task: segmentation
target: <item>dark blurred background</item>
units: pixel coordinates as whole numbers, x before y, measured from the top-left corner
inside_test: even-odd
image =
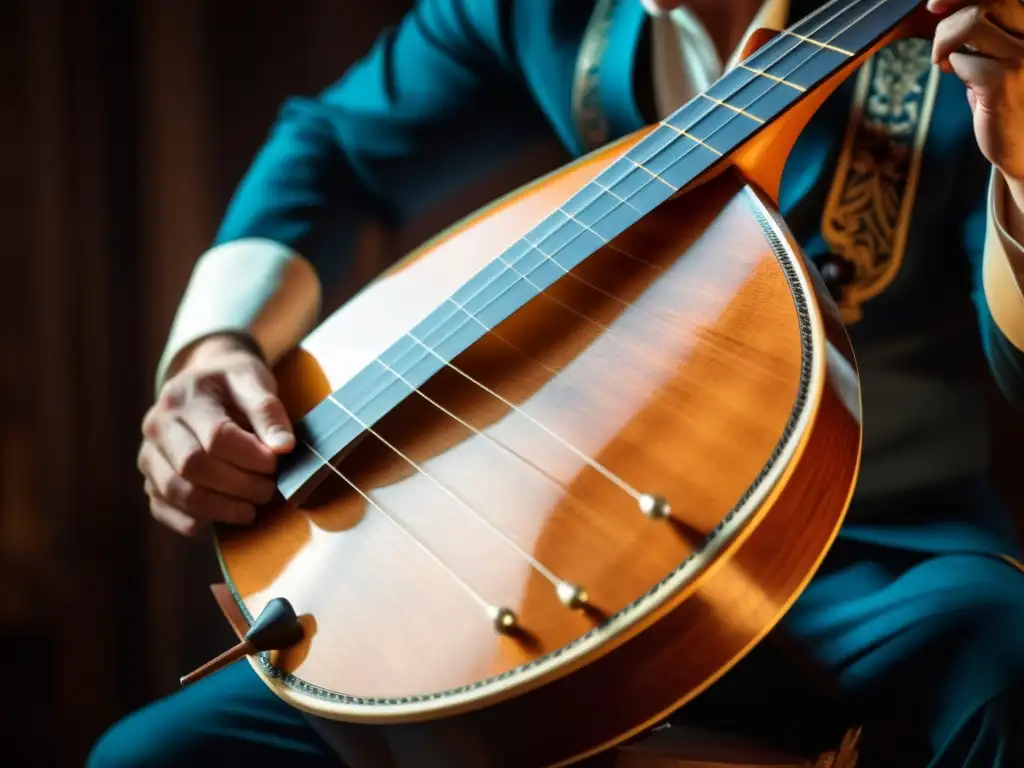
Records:
[[[135,464],[140,419],[152,399],[154,366],[193,260],[208,246],[228,198],[286,95],[314,92],[340,75],[407,6],[408,0],[288,0],[3,0],[0,4],[0,76],[3,250],[0,295],[3,371],[0,416],[0,645],[5,671],[0,765],[80,766],[93,740],[120,715],[176,687],[179,676],[219,652],[233,640],[206,589],[218,575],[208,540],[180,540],[150,521]],[[420,239],[495,195],[565,159],[557,147],[545,144],[402,232],[370,232],[353,277],[332,298],[339,300]],[[1003,451],[997,478],[1008,497],[1022,500],[1018,419],[997,419]]]
[[[290,94],[315,92],[339,76],[409,4],[408,0],[288,0],[3,0],[0,4],[0,148],[3,249],[0,295],[3,370],[0,420],[0,646],[8,683],[0,723],[4,738],[0,765],[81,765],[92,740],[120,715],[176,687],[179,676],[233,642],[206,588],[218,573],[208,539],[182,541],[150,522],[135,463],[140,421],[153,396],[153,370],[193,261],[208,246],[233,188],[264,137],[281,101]],[[556,147],[543,146],[459,200],[446,201],[406,232],[370,232],[351,282],[338,288],[336,302],[417,241],[511,185],[564,159]]]

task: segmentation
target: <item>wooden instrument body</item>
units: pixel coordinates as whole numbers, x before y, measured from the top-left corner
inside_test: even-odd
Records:
[[[233,600],[225,608],[238,633],[274,597],[287,597],[302,617],[307,638],[291,649],[249,659],[256,672],[281,699],[310,714],[349,765],[541,766],[572,763],[641,732],[707,688],[769,632],[811,579],[840,526],[856,481],[861,441],[859,387],[852,349],[828,293],[807,265],[772,203],[787,152],[812,113],[843,78],[838,76],[735,155],[733,164],[671,199],[486,335],[375,426],[338,465],[338,473],[303,508],[281,503],[248,528],[218,530],[218,551]],[[328,319],[277,367],[282,396],[294,417],[305,413],[367,366],[488,263],[645,135],[642,131],[556,172],[469,218],[395,266]],[[592,610],[566,608],[531,558],[558,577],[587,589]],[[673,507],[671,521],[652,521],[610,476],[644,493],[665,495]],[[494,604],[515,609],[523,633],[498,633],[464,584]],[[403,383],[382,367],[382,382]]]
[[[269,509],[252,529],[219,531],[219,548],[227,577],[251,618],[273,597],[287,597],[308,625],[303,644],[252,664],[279,696],[306,712],[344,721],[391,724],[387,737],[370,725],[359,735],[415,742],[416,764],[459,765],[451,744],[467,754],[465,765],[547,765],[592,752],[650,725],[710,684],[771,629],[810,578],[841,522],[855,480],[860,438],[856,373],[841,324],[820,311],[829,299],[818,291],[781,223],[762,196],[730,172],[668,203],[569,276],[452,363],[486,390],[450,369],[389,415],[338,466],[381,507],[377,509],[339,479],[307,507]],[[611,149],[577,164],[461,226],[377,282],[323,325],[279,370],[283,396],[296,415],[318,402],[385,349],[390,342],[564,198],[567,190],[615,154]],[[499,634],[463,588],[380,509],[429,545],[445,565],[494,602],[515,609],[527,637]],[[560,604],[550,583],[478,517],[485,518],[558,576],[583,586],[605,621]],[[649,520],[626,494],[564,444],[569,444],[642,491],[662,494],[672,503],[674,523]],[[545,470],[548,477],[494,445],[496,440]]]

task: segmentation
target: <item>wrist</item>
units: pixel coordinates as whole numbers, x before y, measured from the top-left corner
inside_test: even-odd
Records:
[[[224,332],[211,335],[198,340],[181,351],[168,371],[168,377],[187,368],[201,367],[225,356],[246,353],[263,360],[263,356],[252,338],[238,332]]]

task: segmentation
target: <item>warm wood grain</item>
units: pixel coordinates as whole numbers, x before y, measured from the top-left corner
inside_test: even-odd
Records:
[[[761,202],[730,173],[701,188],[699,207],[688,194],[671,201],[615,242],[615,250],[605,249],[519,313],[454,362],[456,366],[636,487],[668,495],[681,523],[677,528],[642,517],[634,501],[531,421],[450,369],[433,379],[422,392],[481,432],[520,453],[568,488],[568,492],[417,396],[379,423],[377,433],[467,502],[471,512],[369,434],[339,466],[345,475],[491,600],[514,607],[531,636],[526,640],[498,635],[465,590],[383,515],[339,480],[320,493],[316,507],[270,509],[253,528],[220,532],[224,566],[251,617],[272,597],[286,596],[306,619],[308,641],[274,659],[279,667],[320,688],[365,698],[428,697],[396,704],[324,701],[270,678],[273,689],[297,707],[338,718],[383,722],[429,719],[383,730],[336,723],[331,734],[348,733],[347,744],[381,740],[381,748],[444,756],[448,766],[549,764],[600,748],[652,723],[716,679],[768,631],[805,583],[833,534],[846,505],[856,466],[860,427],[826,377],[827,326],[845,349],[842,328],[822,321],[812,296],[803,325],[794,304],[793,286],[808,285],[791,254],[774,252],[756,212]],[[780,482],[750,509],[749,522],[699,578],[663,589],[667,600],[630,611],[626,607],[669,575],[736,505],[772,458],[794,409],[802,380],[808,388],[807,420],[779,461]],[[337,351],[352,348],[373,354],[366,337],[327,333],[326,325],[289,364],[318,372],[313,379],[282,374],[283,394],[300,410],[316,400],[308,392],[338,385]],[[395,298],[397,275],[412,275],[421,291],[450,289],[429,280],[435,255],[456,271],[465,252],[481,262],[507,242],[493,237],[460,250],[459,234],[449,236],[363,293],[366,308],[376,292]],[[614,629],[596,631],[593,617],[566,609],[555,598],[552,586],[484,523],[481,515],[557,575],[585,586],[602,615],[621,614]],[[595,639],[587,650],[529,676],[522,667],[589,634]],[[502,743],[527,722],[537,738],[485,758],[486,745]],[[495,232],[495,218],[519,215],[514,200],[481,216]],[[813,359],[801,379],[801,332],[809,335]],[[557,177],[532,192],[558,200]],[[394,325],[407,304],[388,302]],[[553,714],[572,711],[572,729]],[[285,382],[308,384],[296,393]]]
[[[434,759],[452,767],[550,765],[579,758],[642,730],[695,695],[758,642],[801,591],[834,536],[855,479],[861,438],[855,372],[843,328],[826,316],[826,333],[840,333],[824,343],[830,362],[812,427],[808,431],[804,450],[784,488],[741,545],[704,574],[697,587],[653,625],[599,659],[547,685],[484,709],[435,721],[394,725],[385,729],[334,722],[324,733],[351,760],[372,766],[377,759],[404,766],[430,765]]]
[[[602,613],[613,615],[659,582],[692,551],[691,541],[641,515],[634,500],[591,467],[575,451],[592,458],[637,489],[665,494],[688,529],[706,535],[720,522],[767,464],[794,407],[800,375],[800,329],[783,273],[742,199],[725,183],[700,193],[719,202],[689,228],[674,223],[689,202],[683,197],[620,238],[615,247],[649,260],[653,267],[606,248],[532,304],[454,362],[456,367],[516,408],[449,368],[433,379],[420,397],[411,398],[378,426],[377,434],[425,470],[420,473],[371,434],[341,466],[345,475],[438,554],[448,566],[494,604],[513,607],[535,638],[530,645],[496,635],[482,610],[452,577],[420,551],[412,540],[336,477],[330,482],[336,497],[314,509],[270,511],[255,527],[220,539],[234,582],[252,612],[278,594],[317,618],[318,636],[301,666],[284,657],[280,664],[309,682],[364,698],[433,694],[497,675],[570,642],[594,627],[591,618],[561,607],[550,584],[485,523],[486,519],[561,578],[585,586]],[[459,250],[457,240],[447,240],[436,255],[457,273],[461,254],[500,249],[508,241],[494,237]],[[322,335],[323,353],[307,348],[318,360],[367,339]],[[418,284],[437,306],[451,286],[421,273]],[[431,662],[409,670],[403,661],[412,647]],[[549,207],[563,193],[545,188]],[[385,303],[394,319],[407,307]],[[534,466],[497,448],[505,445]],[[436,406],[456,414],[471,430]],[[337,585],[324,591],[322,579]]]

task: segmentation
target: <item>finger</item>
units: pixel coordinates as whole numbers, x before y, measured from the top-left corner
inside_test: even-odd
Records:
[[[276,468],[276,456],[258,437],[239,425],[216,395],[206,397],[195,399],[186,410],[179,413],[178,417],[195,435],[205,452],[240,469],[272,476]]]
[[[272,498],[275,488],[274,482],[268,475],[245,471],[207,452],[192,431],[181,421],[173,417],[166,420],[157,446],[177,473],[191,482],[226,495],[258,504],[264,504]]]
[[[144,475],[151,481],[156,494],[175,508],[201,521],[211,521],[238,524],[251,523],[255,516],[255,507],[251,504],[202,487],[185,479],[176,473],[162,453],[153,444],[146,444],[141,452],[139,462]]]
[[[156,493],[151,482],[147,480],[145,485],[147,495],[149,499],[149,506],[152,517],[159,522],[180,535],[191,537],[197,533],[200,527],[199,523],[196,519],[173,507]]]
[[[1024,57],[1024,39],[1018,39],[993,24],[985,9],[978,6],[973,5],[961,9],[940,21],[936,28],[932,57],[933,62],[941,66],[946,64],[954,53],[975,53],[980,58],[988,58],[1004,61],[1014,61]]]
[[[954,52],[949,59],[950,68],[968,87],[968,97],[972,110],[980,106],[984,109],[993,110],[999,93],[1006,83],[1007,66],[1000,61],[975,55]]]
[[[935,14],[940,15],[950,14],[962,8],[974,5],[989,5],[991,0],[959,0],[930,0],[926,5],[928,11]]]
[[[236,403],[249,421],[256,435],[275,453],[286,453],[294,447],[295,439],[291,423],[283,404],[274,392],[255,376],[248,373],[233,373],[228,375],[228,382]]]

